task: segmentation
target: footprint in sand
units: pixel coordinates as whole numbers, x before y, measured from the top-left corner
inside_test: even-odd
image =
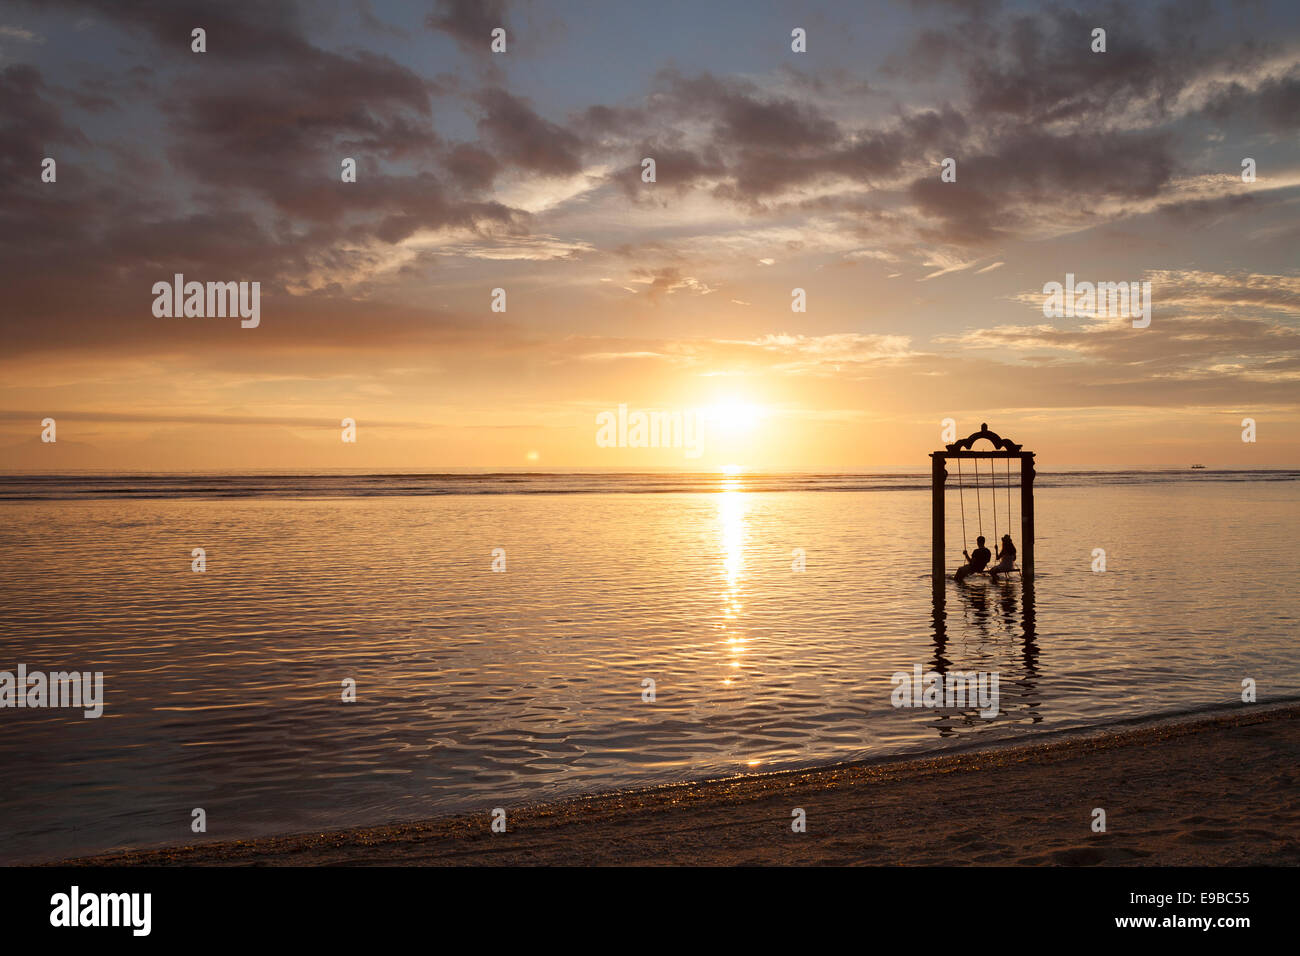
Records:
[[[1237,836],[1236,832],[1220,829],[1208,829],[1200,828],[1182,834],[1177,838],[1185,842],[1204,843],[1222,842],[1233,839]]]
[[[1018,862],[1023,865],[1034,865],[1051,864],[1065,866],[1094,866],[1108,863],[1119,864],[1130,862],[1136,859],[1151,856],[1150,852],[1115,846],[1097,846],[1080,846],[1054,851],[1044,856],[1023,859]]]

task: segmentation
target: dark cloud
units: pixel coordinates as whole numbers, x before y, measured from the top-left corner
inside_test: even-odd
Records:
[[[658,183],[678,190],[710,184],[718,196],[755,209],[787,191],[832,177],[859,179],[897,174],[906,161],[916,161],[941,142],[965,135],[966,122],[950,108],[901,114],[887,128],[845,128],[813,103],[763,92],[750,81],[717,78],[708,72],[688,77],[675,70],[661,71],[645,105],[624,108],[592,107],[578,117],[574,124],[603,149],[615,149],[620,137],[635,131],[635,163],[621,162],[613,177],[629,195],[642,199],[638,167],[642,156],[656,159]],[[703,125],[710,129],[707,139],[689,136],[683,129]],[[659,128],[648,138],[643,129],[654,119]]]
[[[995,151],[971,156],[957,155],[956,182],[943,182],[937,174],[913,181],[907,193],[926,216],[942,225],[925,230],[931,238],[954,243],[975,244],[1012,235],[1045,210],[1086,205],[1090,198],[1145,199],[1157,196],[1173,175],[1175,165],[1170,137],[1159,133],[1116,133],[1104,138],[1083,134],[1054,135],[1027,130],[1000,141]]]
[[[644,121],[644,117],[641,111],[615,108],[604,105],[594,105],[589,107],[575,118],[573,125],[577,128],[596,136],[612,134],[627,134],[641,127]]]
[[[499,88],[490,88],[479,93],[475,99],[483,114],[478,127],[484,139],[496,147],[498,156],[504,161],[525,170],[546,175],[572,175],[582,168],[580,140],[573,132],[541,117],[533,111],[526,101]]]
[[[26,64],[19,64],[0,70],[0,104],[4,104],[0,116],[0,190],[18,181],[39,177],[41,160],[57,147],[63,145],[84,145],[86,140],[79,130],[64,123],[61,110],[51,99],[51,93],[37,68]]]
[[[1178,200],[1160,204],[1157,208],[1157,213],[1183,227],[1190,225],[1202,225],[1208,220],[1252,209],[1258,202],[1256,196],[1247,193],[1204,199]]]
[[[656,186],[681,193],[725,175],[728,169],[716,148],[709,146],[694,149],[654,142],[643,142],[632,151],[637,158],[630,164],[614,172],[613,178],[630,198],[642,201],[656,201],[660,198],[652,191],[648,191],[641,178],[643,173],[642,158],[652,158],[655,162]]]
[[[290,59],[313,48],[303,37],[303,21],[299,4],[291,2],[259,3],[213,3],[208,0],[133,0],[128,4],[115,0],[42,0],[40,5],[48,9],[63,8],[79,13],[91,13],[103,21],[147,33],[155,40],[159,55],[191,56],[191,31],[198,26],[205,30],[208,51],[226,60],[270,62],[279,58]]]
[[[908,0],[911,6],[920,9],[937,9],[945,12],[951,10],[974,17],[986,16],[1000,6],[1002,0]]]
[[[784,97],[762,95],[753,84],[745,81],[719,78],[707,72],[689,78],[674,70],[664,70],[659,75],[656,102],[660,107],[669,106],[677,122],[689,118],[701,118],[712,122],[715,140],[743,147],[798,149],[824,147],[838,140],[841,134],[836,124],[824,116],[812,105]]]
[[[96,97],[85,84],[50,89],[34,66],[9,66],[0,75],[0,274],[13,303],[81,325],[86,306],[63,271],[74,263],[80,284],[95,287],[97,311],[130,311],[142,284],[175,271],[260,279],[268,291],[296,284],[328,262],[347,272],[352,262],[338,248],[400,242],[421,229],[522,230],[528,217],[495,201],[476,199],[500,163],[489,154],[444,149],[434,129],[431,98],[440,86],[384,56],[364,51],[334,52],[307,42],[293,4],[236,4],[217,8],[184,2],[128,5],[56,0],[58,5],[96,12],[121,27],[148,35],[163,58],[173,46],[189,58],[189,28],[198,23],[208,29],[209,56],[202,71],[159,82],[155,66],[136,65],[106,79]],[[117,137],[92,142],[62,118],[68,110],[98,112],[110,107],[102,100],[130,102],[133,108],[153,108],[154,135],[148,144]],[[53,151],[59,161],[59,183],[41,190],[39,162]],[[357,159],[358,182],[340,182],[342,158]],[[237,49],[216,53],[218,37],[238,38]]]
[[[376,221],[353,227],[348,236],[355,240],[373,235],[383,241],[393,243],[401,241],[420,229],[451,227],[473,231],[484,225],[494,224],[509,230],[523,231],[527,218],[525,214],[494,201],[468,201],[450,193],[432,173],[420,173],[413,176],[393,177],[378,177],[372,187],[358,198],[363,208],[383,211]]]
[[[1217,66],[1241,67],[1257,57],[1263,50],[1244,50],[1225,33],[1216,33],[1214,7],[1201,1],[1146,8],[1107,3],[1078,7],[1052,7],[1030,13],[1001,11],[920,30],[906,51],[891,61],[893,72],[915,78],[940,75],[951,69],[961,76],[970,100],[964,112],[973,123],[1059,124],[1081,125],[1120,115],[1131,107],[1158,119],[1165,116],[1190,81]],[[1091,50],[1093,28],[1106,29],[1106,52],[1095,53]]]
[[[430,28],[447,34],[452,37],[466,50],[488,53],[490,49],[491,31],[499,27],[509,30],[506,20],[507,0],[437,0],[434,11],[426,19],[426,23]]]
[[[959,164],[958,182],[944,183],[936,176],[914,181],[909,190],[910,197],[929,219],[941,222],[942,226],[923,225],[922,232],[944,243],[976,244],[1010,236],[1020,227],[1019,213],[986,189],[964,175]]]
[[[491,186],[502,166],[491,153],[473,144],[461,143],[450,149],[442,162],[454,180],[466,189],[474,191],[483,190]]]
[[[431,156],[439,141],[432,127],[428,82],[386,58],[362,52],[348,57],[312,50],[300,52],[298,59],[218,77],[167,97],[162,109],[171,118],[174,144],[169,151],[177,166],[206,184],[258,193],[283,211],[314,219],[334,219],[349,208],[347,192],[338,188],[341,158],[357,158],[358,166],[374,172],[379,160],[423,159]]]
[[[1253,91],[1236,82],[1221,85],[1210,98],[1205,108],[1205,113],[1220,124],[1259,129],[1275,133],[1293,132],[1300,128],[1300,69],[1293,69],[1288,75],[1265,80]]]
[[[77,261],[56,256],[82,244],[86,219],[105,203],[104,197],[91,192],[90,176],[78,161],[89,141],[78,128],[65,121],[63,112],[37,67],[21,64],[0,70],[0,280],[11,308],[22,303],[14,283],[21,279],[28,281],[57,269],[59,262]],[[46,156],[55,161],[56,183],[42,183],[42,164]]]

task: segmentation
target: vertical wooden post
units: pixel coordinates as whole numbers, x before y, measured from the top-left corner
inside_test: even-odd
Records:
[[[1021,453],[1021,511],[1022,525],[1021,530],[1023,550],[1022,559],[1022,580],[1027,583],[1032,582],[1034,574],[1034,510],[1033,487],[1034,472],[1033,453]]]
[[[932,583],[935,591],[940,592],[945,588],[945,484],[947,475],[944,455],[935,452],[932,456]]]

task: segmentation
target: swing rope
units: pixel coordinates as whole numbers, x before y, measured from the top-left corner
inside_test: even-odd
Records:
[[[963,547],[968,544],[965,520],[964,503],[964,478],[962,474],[961,459],[962,458],[958,457],[959,483],[959,497],[961,504],[962,525],[963,533]]]
[[[1012,524],[1011,507],[1011,489],[1010,466],[1010,458],[1006,458],[1006,481],[1008,524],[1009,531]]]
[[[963,545],[969,547],[969,542],[966,520],[964,499],[965,483],[961,457],[953,456],[957,458]],[[996,463],[990,459],[990,488],[994,535],[1000,549],[999,524],[997,517],[996,472]],[[983,538],[982,513],[982,480],[977,457],[975,463],[975,488],[977,499],[977,526],[979,530],[979,536]],[[1013,526],[1010,459],[1008,456],[1005,470],[1007,522],[1008,534]],[[1016,566],[1012,568],[1019,574],[1020,568]]]
[[[1010,463],[1009,457],[1006,464],[1006,478],[1007,510],[1008,516],[1007,521],[1009,533],[1012,525],[1011,502],[1011,486]],[[1014,561],[1012,569],[1018,573],[1022,573]]]
[[[997,526],[996,505],[996,484],[993,459],[990,459],[990,474],[991,500],[993,514],[994,528],[994,536],[995,542],[999,542]]]

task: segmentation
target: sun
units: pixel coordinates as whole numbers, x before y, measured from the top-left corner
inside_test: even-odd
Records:
[[[764,409],[756,404],[734,399],[727,399],[704,408],[704,417],[710,428],[716,429],[719,434],[726,435],[746,434],[754,430],[764,416]]]

